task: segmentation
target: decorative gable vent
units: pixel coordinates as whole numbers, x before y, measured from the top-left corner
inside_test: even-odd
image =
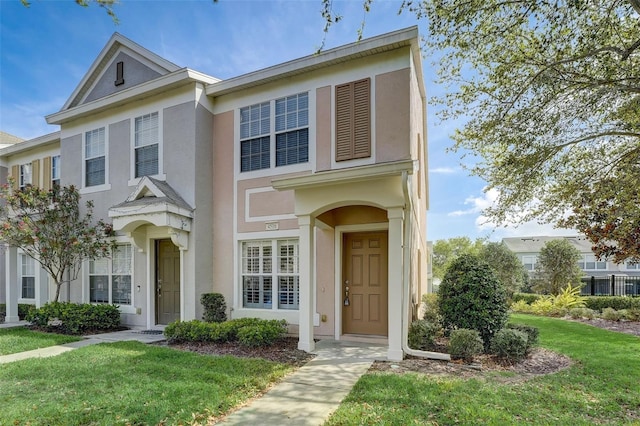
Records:
[[[115,86],[123,85],[125,81],[124,80],[124,63],[121,61],[116,63],[116,78],[115,83],[114,81]]]

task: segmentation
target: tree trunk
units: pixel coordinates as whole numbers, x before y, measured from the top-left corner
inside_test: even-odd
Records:
[[[56,287],[56,291],[55,296],[53,302],[58,302],[61,288],[62,282],[60,282],[56,279],[54,279],[54,280]]]

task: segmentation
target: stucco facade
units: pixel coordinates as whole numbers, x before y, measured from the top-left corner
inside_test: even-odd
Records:
[[[202,318],[201,294],[220,291],[226,298],[230,316],[287,319],[292,333],[298,333],[300,349],[313,350],[315,338],[364,339],[388,343],[390,359],[401,359],[406,350],[406,329],[427,286],[426,210],[427,204],[426,106],[417,28],[408,28],[223,81],[171,63],[115,33],[60,111],[47,117],[48,123],[60,125],[60,132],[0,150],[0,179],[30,169],[33,160],[48,157],[60,164],[60,184],[79,187],[83,200],[93,200],[95,216],[113,221],[122,250],[112,261],[87,262],[80,277],[63,290],[62,299],[78,302],[119,304],[124,325],[155,329],[171,321]],[[20,251],[9,247],[4,256],[5,272],[0,278],[8,308],[7,321],[16,319],[15,303],[45,303],[52,294],[44,273],[36,278],[37,293],[23,290],[34,279],[22,276]],[[37,185],[44,185],[50,174],[39,172]]]

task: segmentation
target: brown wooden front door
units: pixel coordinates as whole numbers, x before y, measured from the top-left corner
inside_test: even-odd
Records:
[[[343,334],[388,335],[388,234],[384,232],[350,233],[343,235],[343,280],[342,284],[343,314]],[[348,299],[348,305],[344,302]]]
[[[158,240],[156,243],[156,274],[157,278],[156,289],[156,302],[157,324],[168,324],[176,320],[180,319],[180,256],[179,249],[169,240]]]

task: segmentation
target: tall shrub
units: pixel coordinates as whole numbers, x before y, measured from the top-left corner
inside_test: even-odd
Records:
[[[204,312],[203,317],[204,321],[209,322],[223,322],[227,320],[226,309],[226,303],[223,295],[219,293],[206,293],[201,295],[201,302],[204,308]]]
[[[494,334],[505,326],[508,316],[508,307],[504,288],[487,264],[480,261],[475,255],[461,255],[448,268],[439,290],[439,306],[444,328],[448,330],[460,329],[464,328],[478,331],[487,350]]]

